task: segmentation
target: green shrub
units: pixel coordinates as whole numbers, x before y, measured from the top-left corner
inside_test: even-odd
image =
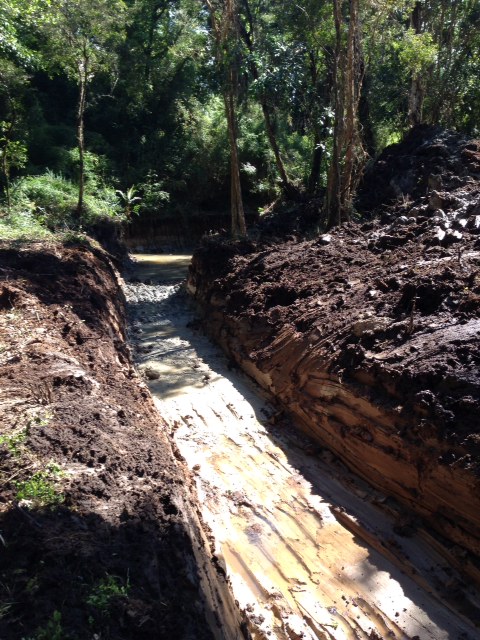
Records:
[[[12,189],[12,206],[10,212],[3,219],[3,226],[13,225],[19,227],[26,228],[30,225],[33,232],[39,232],[39,227],[53,231],[77,227],[76,213],[78,197],[78,186],[60,175],[47,171],[44,175],[30,176],[17,180]],[[106,186],[99,181],[92,180],[86,183],[84,199],[84,210],[81,223],[87,225],[92,223],[99,218],[122,218],[122,211],[118,197],[113,188]]]
[[[27,240],[47,238],[51,237],[52,233],[36,218],[31,210],[10,210],[9,213],[0,211],[0,240]]]
[[[17,213],[28,211],[32,212],[37,222],[53,230],[60,226],[69,226],[73,222],[72,215],[75,211],[78,195],[75,185],[61,176],[57,176],[50,171],[42,175],[26,177],[18,180],[14,185],[12,191],[12,210]]]

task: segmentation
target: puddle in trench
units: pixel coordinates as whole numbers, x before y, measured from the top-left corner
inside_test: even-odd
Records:
[[[131,335],[139,368],[145,372],[160,413],[167,421],[173,437],[195,478],[203,518],[211,529],[217,558],[230,580],[236,600],[248,618],[252,638],[308,639],[319,638],[348,639],[405,639],[436,640],[477,638],[475,628],[432,595],[421,585],[448,581],[448,573],[443,573],[444,562],[417,539],[397,537],[386,514],[375,506],[371,490],[344,481],[352,476],[328,455],[308,456],[309,444],[287,426],[271,426],[268,419],[273,410],[245,377],[229,370],[225,356],[200,333],[189,328],[195,316],[178,282],[185,277],[189,256],[138,256],[137,278],[153,284],[126,284],[131,320]],[[354,534],[338,514],[345,514],[360,527],[367,525],[389,553],[381,553]],[[405,560],[415,566],[412,579],[400,570]]]

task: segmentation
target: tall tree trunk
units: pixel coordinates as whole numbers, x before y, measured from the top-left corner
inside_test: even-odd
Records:
[[[230,150],[231,197],[231,230],[234,237],[242,236],[246,235],[246,227],[242,196],[240,176],[240,168],[238,155],[237,134],[237,123],[235,105],[235,98],[233,88],[233,77],[232,77],[230,86],[224,95],[225,108],[227,120]]]
[[[320,144],[321,140],[320,130],[318,126],[314,126],[314,131],[313,150],[311,168],[307,185],[307,190],[310,195],[315,194],[318,186],[321,166],[323,155],[323,148]]]
[[[8,144],[6,144],[2,151],[2,172],[4,176],[5,182],[5,191],[7,206],[7,210],[10,211],[11,205],[10,182],[8,162],[7,154],[8,148]]]
[[[277,168],[285,195],[294,199],[298,196],[298,191],[289,179],[282,156],[275,132],[275,117],[273,108],[269,105],[267,97],[262,90],[259,100],[264,118],[265,128],[270,146],[274,155]],[[248,0],[243,0],[243,4],[248,23],[249,29],[241,28],[240,33],[250,53],[249,64],[251,73],[254,80],[259,80],[259,71],[254,56],[254,47],[253,34],[254,28],[253,19]]]
[[[235,57],[232,52],[238,36],[238,17],[235,0],[223,0],[221,12],[219,18],[212,0],[205,0],[209,10],[216,43],[216,55],[219,68],[224,70],[224,100],[230,150],[231,196],[231,232],[234,237],[246,235],[246,226],[241,189],[240,170],[237,139],[238,133],[236,110],[236,93],[238,85],[238,77]]]
[[[363,74],[359,29],[359,0],[349,0],[349,20],[346,44],[343,43],[342,33],[343,29],[342,0],[333,0],[333,6],[336,38],[335,61],[333,74],[335,122],[332,158],[329,172],[325,204],[327,227],[339,225],[350,218],[353,206],[353,197],[360,177],[365,155],[358,124],[358,113]]]
[[[321,143],[328,138],[328,130],[332,124],[327,117],[325,112],[322,124],[320,124],[318,117],[319,108],[314,112],[313,127],[313,146],[310,172],[307,184],[307,190],[310,195],[314,195],[317,191],[319,184],[321,167],[324,156],[324,147]],[[314,52],[310,51],[309,55],[310,61],[309,65],[311,82],[317,108],[318,107],[326,108],[332,92],[333,74],[333,63],[328,64],[328,70],[326,79],[319,85],[318,67],[317,58]],[[329,48],[330,58],[333,58],[333,51]],[[319,90],[321,87],[321,94]]]
[[[412,75],[409,97],[408,110],[408,118],[410,126],[415,126],[422,123],[423,119],[423,106],[425,95],[425,89],[422,74],[418,72],[414,72]],[[421,3],[417,2],[414,7],[411,16],[411,26],[417,35],[422,32],[422,16]]]
[[[332,154],[330,167],[328,174],[325,204],[327,227],[341,223],[340,175],[341,149],[343,140],[344,120],[344,97],[341,88],[343,81],[342,74],[344,53],[342,43],[342,27],[343,21],[341,11],[341,0],[333,0],[333,7],[335,30],[335,45],[334,62],[332,75],[333,83],[334,124]]]
[[[260,101],[264,118],[266,132],[272,150],[274,154],[276,164],[282,185],[283,190],[286,195],[295,199],[298,195],[298,191],[291,182],[288,176],[276,137],[275,131],[274,120],[272,109],[268,104],[266,97],[263,94]]]
[[[358,112],[356,79],[357,69],[356,42],[358,35],[358,0],[350,0],[350,14],[345,65],[344,81],[345,85],[345,127],[344,134],[345,156],[343,174],[341,199],[343,216],[348,220],[351,214],[354,185],[354,168],[357,139],[357,116]]]
[[[86,100],[88,76],[88,55],[85,47],[83,54],[83,58],[79,65],[79,96],[77,114],[77,136],[79,155],[79,185],[78,200],[76,212],[77,218],[80,222],[83,214],[84,202],[85,172],[85,151],[84,128],[84,117],[86,104]]]
[[[7,210],[10,211],[11,205],[10,173],[9,161],[8,157],[9,153],[9,146],[15,122],[15,115],[12,115],[10,124],[8,128],[4,133],[4,145],[1,154],[1,160],[2,172],[4,176],[5,184],[5,191],[7,206]]]

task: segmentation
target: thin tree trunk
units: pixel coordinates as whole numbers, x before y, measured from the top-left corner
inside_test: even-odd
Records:
[[[346,61],[344,78],[345,86],[345,129],[344,133],[345,145],[345,157],[343,173],[341,201],[343,217],[348,220],[351,214],[354,179],[354,167],[357,142],[357,105],[356,76],[357,69],[355,48],[358,29],[358,0],[350,0],[350,15],[348,32]],[[339,224],[343,221],[340,219]]]
[[[85,172],[85,151],[84,128],[84,118],[86,103],[87,86],[88,76],[88,56],[85,49],[83,59],[79,66],[79,97],[77,115],[77,135],[79,155],[79,188],[77,208],[76,212],[78,221],[82,219],[84,202]]]
[[[361,64],[361,52],[359,30],[359,0],[349,0],[349,22],[346,45],[342,41],[342,32],[343,22],[341,0],[333,0],[334,17],[336,38],[335,59],[333,74],[335,120],[332,158],[329,172],[325,205],[327,226],[339,225],[350,218],[353,206],[353,199],[360,175],[365,153],[361,140],[358,123],[358,114],[361,89],[364,71]]]
[[[224,0],[220,21],[211,0],[205,0],[209,10],[216,42],[216,57],[220,69],[226,69],[224,81],[224,100],[230,150],[231,194],[231,232],[234,237],[246,235],[246,226],[241,189],[239,157],[238,158],[236,104],[236,90],[238,86],[238,80],[235,62],[230,56],[231,39],[238,38],[238,27],[235,0]],[[226,51],[226,60],[224,50]]]
[[[286,195],[295,199],[298,195],[298,191],[291,182],[287,173],[275,132],[275,116],[272,108],[268,103],[266,96],[262,91],[259,100],[262,110],[268,140],[274,155],[283,190]],[[251,55],[249,61],[250,70],[255,81],[258,80],[259,76],[258,68],[255,62],[254,56],[253,29],[253,20],[248,0],[243,0],[243,4],[249,25],[249,32],[245,28],[241,28],[241,34],[246,45]]]
[[[11,205],[10,184],[8,164],[7,155],[7,145],[3,148],[2,159],[2,171],[4,175],[5,181],[5,190],[7,205],[7,210],[10,211]]]
[[[234,237],[242,236],[246,235],[246,227],[241,188],[239,159],[238,156],[237,133],[237,127],[235,105],[235,100],[233,92],[233,85],[225,93],[224,98],[228,129],[230,153],[231,192],[231,230]]]
[[[321,167],[324,156],[324,146],[321,145],[322,140],[326,140],[328,136],[328,130],[331,125],[325,113],[322,125],[318,122],[317,114],[315,113],[313,124],[313,146],[310,172],[307,184],[307,191],[310,195],[314,195],[317,191],[319,183]],[[316,102],[323,107],[326,107],[325,101],[325,97],[330,98],[332,91],[332,65],[329,66],[326,80],[321,84],[322,94],[320,97],[317,61],[314,51],[310,51],[309,55],[310,61],[310,75],[313,92],[316,97]]]
[[[321,166],[323,155],[323,148],[320,146],[321,138],[319,130],[317,126],[315,126],[314,131],[313,150],[310,174],[308,179],[307,188],[308,193],[312,195],[316,192],[318,185]]]
[[[424,81],[421,74],[415,71],[412,75],[409,97],[408,110],[408,118],[410,126],[415,126],[421,124],[423,120],[423,106],[425,95]],[[411,15],[411,26],[417,35],[422,32],[422,20],[421,3],[417,1]]]
[[[327,183],[327,189],[325,205],[327,220],[327,226],[332,226],[337,223],[339,224],[341,220],[340,183],[340,164],[341,150],[343,135],[343,98],[341,90],[343,61],[342,42],[342,29],[341,0],[333,0],[333,6],[335,30],[335,46],[334,63],[332,72],[333,90],[334,118],[333,144],[331,162],[328,174]]]
[[[260,99],[268,139],[275,158],[276,165],[279,173],[283,189],[287,196],[294,197],[299,194],[292,184],[287,174],[275,133],[275,129],[273,123],[273,114],[271,109],[267,102],[265,96]]]
[[[16,113],[15,108],[12,108],[12,114],[9,126],[4,135],[4,146],[2,154],[2,170],[5,180],[5,192],[7,204],[7,210],[10,211],[11,207],[11,199],[10,176],[10,171],[8,157],[8,153],[9,145],[13,136],[13,132],[16,120]]]

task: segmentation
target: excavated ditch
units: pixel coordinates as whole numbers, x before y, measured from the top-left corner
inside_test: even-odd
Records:
[[[149,386],[174,442],[190,471],[199,499],[202,519],[206,523],[217,567],[226,575],[252,638],[403,639],[472,639],[478,637],[478,593],[444,557],[431,536],[414,522],[401,504],[347,469],[336,456],[302,433],[271,403],[271,399],[236,368],[235,363],[205,337],[181,283],[189,259],[143,256],[137,266],[135,276],[125,287],[130,317],[130,335],[139,368]],[[348,414],[362,416],[365,407],[359,400]]]
[[[211,559],[210,544],[198,513],[196,492],[147,389],[133,367],[125,338],[124,301],[116,272],[108,255],[97,248],[47,243],[10,245],[0,244],[0,636],[1,640],[54,639],[150,640],[157,637],[184,640],[239,640],[243,638],[241,617],[223,577]]]

